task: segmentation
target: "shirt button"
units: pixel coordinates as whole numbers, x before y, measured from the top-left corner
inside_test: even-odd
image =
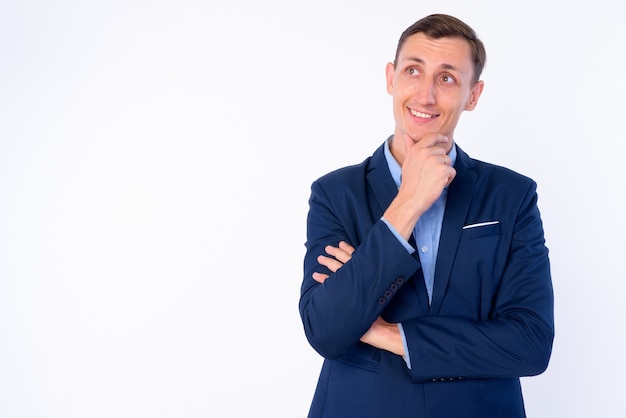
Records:
[[[421,250],[423,253],[427,252],[428,249],[427,246],[423,246],[422,245]]]

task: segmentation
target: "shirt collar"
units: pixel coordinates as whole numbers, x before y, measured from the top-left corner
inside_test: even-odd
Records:
[[[390,172],[395,183],[399,189],[401,182],[401,176],[402,172],[400,164],[396,161],[392,154],[390,150],[390,144],[393,139],[393,136],[390,136],[385,142],[384,149],[384,153]],[[456,144],[454,143],[448,155],[451,161],[452,168],[455,164],[457,155]]]

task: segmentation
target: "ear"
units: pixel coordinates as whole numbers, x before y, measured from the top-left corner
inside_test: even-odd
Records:
[[[395,71],[394,64],[390,62],[386,64],[386,86],[388,94],[393,95],[393,84],[395,76]]]
[[[478,102],[478,100],[482,93],[484,87],[484,83],[482,80],[478,80],[472,88],[470,94],[469,100],[464,110],[470,111],[474,110]]]

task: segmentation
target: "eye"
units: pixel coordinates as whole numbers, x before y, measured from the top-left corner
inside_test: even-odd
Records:
[[[410,75],[418,75],[419,73],[418,69],[414,67],[410,67],[405,71]]]
[[[449,75],[444,75],[441,77],[441,81],[446,84],[451,84],[455,83],[456,80],[451,76]]]

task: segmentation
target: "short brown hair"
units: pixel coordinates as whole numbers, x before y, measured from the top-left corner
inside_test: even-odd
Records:
[[[471,50],[474,69],[474,82],[478,81],[485,65],[486,61],[486,54],[485,47],[472,28],[462,21],[455,17],[443,14],[432,14],[421,19],[410,26],[404,31],[399,39],[394,60],[394,66],[396,65],[401,48],[409,37],[418,33],[423,33],[430,38],[437,39],[447,37],[454,37],[464,39],[469,43]]]

